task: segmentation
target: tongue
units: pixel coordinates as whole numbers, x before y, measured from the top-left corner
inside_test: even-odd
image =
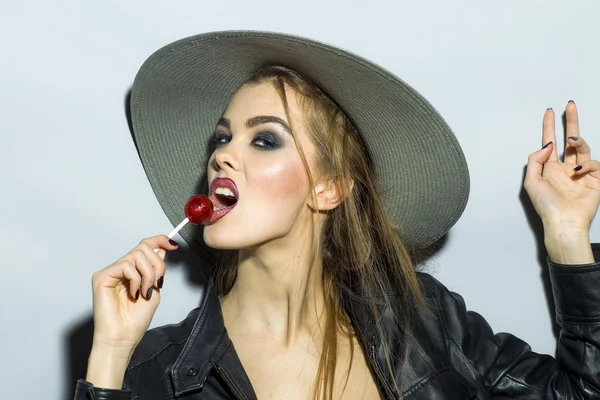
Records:
[[[209,197],[212,201],[214,205],[214,209],[216,210],[230,207],[236,204],[237,200],[234,198],[229,198],[231,197],[216,195],[216,194]]]

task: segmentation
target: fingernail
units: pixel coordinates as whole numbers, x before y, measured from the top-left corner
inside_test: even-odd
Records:
[[[139,298],[140,292],[139,288],[136,292],[135,297],[136,300],[140,299]]]
[[[162,276],[158,279],[157,283],[157,287],[160,289],[162,289],[164,281],[164,276]]]
[[[576,103],[572,100],[570,100],[567,102],[575,104]]]
[[[146,295],[146,299],[149,300],[150,300],[153,292],[153,287],[150,287],[147,292]]]
[[[568,138],[574,141],[577,141],[578,139],[578,137],[572,136],[568,137]]]
[[[171,239],[169,239],[169,243],[173,246],[179,246],[177,242]]]
[[[551,111],[554,109],[550,107],[551,108],[547,108],[546,111]]]
[[[582,168],[582,167],[580,164],[578,167],[577,165],[574,169],[575,172],[576,170],[576,172],[581,170]]]
[[[542,147],[542,149],[544,149],[551,145],[553,142],[551,141],[549,142]]]

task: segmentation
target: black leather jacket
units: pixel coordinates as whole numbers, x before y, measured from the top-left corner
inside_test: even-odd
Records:
[[[507,333],[494,334],[484,319],[474,312],[467,312],[462,297],[448,290],[432,276],[420,273],[419,278],[426,301],[433,314],[419,313],[412,338],[399,337],[394,324],[389,321],[385,324],[387,337],[394,352],[392,360],[401,360],[404,354],[408,354],[408,364],[403,369],[400,361],[394,367],[395,377],[407,399],[578,399],[600,399],[600,263],[575,267],[558,265],[548,261],[556,309],[557,321],[561,327],[556,358],[534,353],[525,342]],[[219,301],[210,284],[205,293],[200,307],[194,310],[179,324],[165,326],[148,331],[138,346],[125,375],[124,390],[101,390],[82,380],[78,380],[75,399],[101,399],[105,400],[128,399],[152,400],[165,399],[257,399],[254,391],[224,327]],[[370,330],[373,325],[359,298],[346,292],[346,305],[382,399],[398,399],[399,395],[392,387],[390,374],[385,371],[381,340]],[[593,245],[595,256],[599,260],[600,245]]]

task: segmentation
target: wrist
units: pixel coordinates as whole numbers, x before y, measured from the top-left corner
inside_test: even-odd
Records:
[[[134,349],[118,348],[94,344],[90,353],[86,377],[86,381],[92,383],[95,387],[107,389],[121,389],[123,383],[124,375]]]
[[[588,229],[562,225],[558,226],[548,226],[544,225],[544,242],[550,261],[560,264],[572,265],[573,264],[587,264],[595,262],[591,247]]]

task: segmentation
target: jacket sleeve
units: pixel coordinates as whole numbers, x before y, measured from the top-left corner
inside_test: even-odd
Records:
[[[440,313],[455,367],[473,380],[482,384],[487,392],[495,398],[544,399],[600,399],[600,263],[575,266],[561,265],[548,261],[551,283],[556,306],[556,319],[561,328],[557,346],[557,358],[532,352],[528,344],[512,335],[505,333],[494,334],[489,325],[480,314],[467,311],[462,297],[443,288],[437,287]],[[600,245],[593,245],[595,260],[599,259]]]
[[[132,400],[132,392],[128,390],[122,390],[108,389],[96,388],[90,383],[81,379],[77,381],[74,400]]]

